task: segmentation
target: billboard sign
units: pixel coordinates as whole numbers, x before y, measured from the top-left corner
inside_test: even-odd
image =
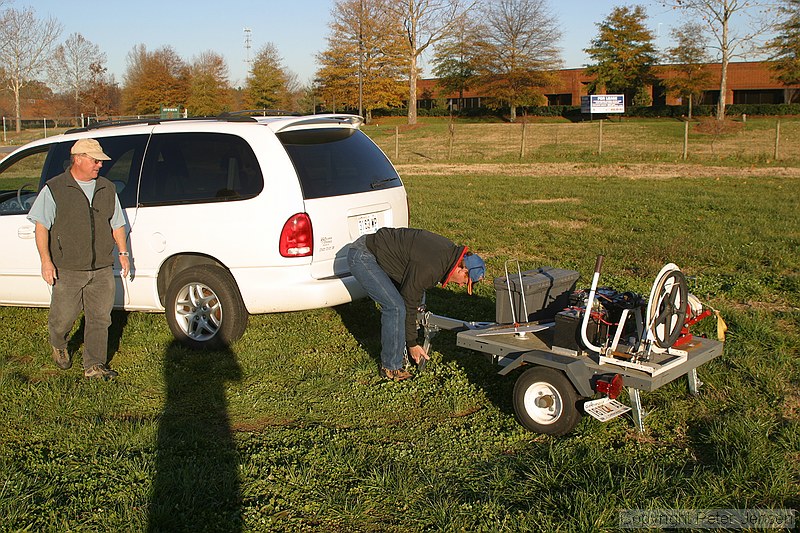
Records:
[[[589,95],[587,96],[581,96],[581,113],[597,114],[618,113],[625,113],[624,95]]]

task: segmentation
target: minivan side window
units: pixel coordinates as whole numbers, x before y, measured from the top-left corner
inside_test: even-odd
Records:
[[[260,167],[250,145],[242,138],[234,135],[215,133],[183,133],[154,134],[147,151],[139,202],[142,206],[239,200],[255,197],[263,190],[264,182]]]
[[[28,213],[38,193],[41,178],[48,152],[49,146],[42,146],[27,151],[2,161],[0,165],[0,216],[5,215],[23,214]]]
[[[305,199],[312,199],[351,194],[403,186],[399,176],[383,152],[360,130],[345,128],[318,128],[282,132],[277,135],[287,152],[299,176],[303,193]]]
[[[141,169],[142,159],[149,135],[145,134],[96,138],[104,151],[112,159],[104,162],[98,175],[106,177],[115,185],[121,206],[125,208],[135,207],[139,176]],[[61,142],[54,147],[53,154],[49,161],[46,176],[48,180],[64,172],[70,165],[71,159],[70,150],[75,141]]]

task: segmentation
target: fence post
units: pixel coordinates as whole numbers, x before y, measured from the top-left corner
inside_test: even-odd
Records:
[[[774,149],[774,159],[777,160],[779,159],[779,152],[780,130],[780,119],[777,119],[776,124],[775,140]]]
[[[44,137],[47,138],[47,119],[45,116],[43,119],[44,133]]]
[[[399,161],[399,126],[395,126],[395,161]]]
[[[602,155],[603,143],[603,124],[604,120],[600,118],[599,125],[598,146],[598,155]]]
[[[455,127],[451,116],[451,120],[448,125],[449,134],[448,153],[448,160],[451,160],[454,140]]]
[[[521,139],[520,152],[519,159],[523,159],[525,155],[526,133],[526,127],[527,121],[525,116],[525,120],[523,118]]]
[[[4,145],[7,141],[6,136],[6,117],[4,116],[2,117],[3,121],[3,141]]]
[[[684,134],[683,153],[682,158],[684,161],[687,160],[688,154],[688,139],[689,125],[688,121],[684,121]]]

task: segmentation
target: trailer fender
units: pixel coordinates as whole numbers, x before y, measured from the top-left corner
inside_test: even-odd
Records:
[[[522,354],[509,364],[500,370],[498,374],[504,376],[523,366],[530,365],[537,365],[552,368],[560,371],[564,373],[573,385],[578,393],[583,397],[590,397],[594,395],[592,384],[595,373],[587,367],[583,361],[574,359],[574,358],[546,352],[540,352],[536,351]]]

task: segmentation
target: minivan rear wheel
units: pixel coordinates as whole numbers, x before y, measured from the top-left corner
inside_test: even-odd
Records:
[[[241,337],[246,328],[248,316],[235,281],[227,271],[219,267],[208,265],[202,265],[181,271],[172,281],[167,289],[166,313],[167,321],[174,336],[178,341],[194,349],[212,349],[226,346]]]

